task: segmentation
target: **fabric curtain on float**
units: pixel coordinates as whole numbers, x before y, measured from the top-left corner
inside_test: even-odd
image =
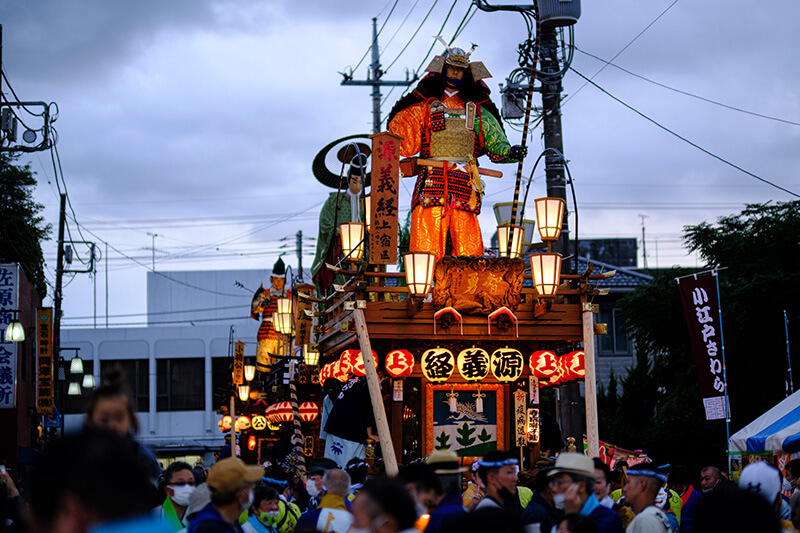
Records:
[[[729,439],[729,452],[740,454],[771,452],[775,454],[785,453],[790,454],[800,451],[800,390],[785,399],[736,433]]]

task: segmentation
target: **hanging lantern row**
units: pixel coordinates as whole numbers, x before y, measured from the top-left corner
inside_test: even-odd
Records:
[[[585,376],[585,355],[583,351],[574,351],[559,357],[550,351],[538,351],[531,354],[529,363],[531,368],[531,373],[540,380],[541,386],[553,386],[571,381],[583,379]]]
[[[319,410],[316,404],[312,402],[304,402],[299,405],[299,415],[300,419],[304,422],[310,422],[314,420],[318,417]]]
[[[251,427],[251,421],[249,417],[245,416],[240,416],[236,418],[236,431],[245,431]],[[227,415],[221,418],[218,423],[218,426],[221,432],[227,432],[231,430],[231,416]]]
[[[460,351],[456,357],[449,349],[439,347],[427,350],[421,355],[420,360],[423,374],[427,380],[436,383],[445,382],[451,378],[457,369],[461,377],[468,382],[479,382],[488,376],[490,371],[499,382],[513,382],[521,378],[525,365],[525,358],[519,350],[507,347],[496,350],[491,354],[481,348],[473,347]],[[550,351],[536,351],[529,357],[530,372],[541,381],[542,386],[549,386],[585,378],[584,351],[575,351],[559,357]],[[365,376],[361,350],[350,349],[344,351],[338,360],[323,366],[319,374],[319,383],[324,383],[326,379],[332,378],[345,382],[352,376]],[[408,350],[395,350],[386,355],[385,368],[392,378],[410,377],[414,367],[414,357]],[[377,359],[374,350],[373,357]]]

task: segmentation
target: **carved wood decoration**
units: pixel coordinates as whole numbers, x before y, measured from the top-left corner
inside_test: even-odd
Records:
[[[515,311],[521,300],[521,291],[524,277],[525,263],[520,259],[477,257],[443,257],[435,268],[435,283],[433,291],[433,303],[436,308],[441,308],[451,306],[460,312],[470,314],[488,314],[503,306]]]

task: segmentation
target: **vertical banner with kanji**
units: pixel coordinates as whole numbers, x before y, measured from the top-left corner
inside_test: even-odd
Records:
[[[530,444],[538,444],[540,441],[540,424],[539,407],[527,409],[528,420],[527,433],[528,431],[527,439]]]
[[[36,336],[37,354],[37,394],[36,407],[39,414],[46,417],[54,417],[53,362],[53,349],[52,345],[53,331],[53,308],[38,308],[37,313],[37,332]]]
[[[528,422],[527,405],[527,396],[525,392],[521,390],[518,390],[513,393],[514,399],[514,417],[516,446],[523,447],[528,444],[527,431]]]
[[[689,332],[699,383],[699,388],[705,410],[706,420],[720,420],[730,416],[726,400],[726,388],[723,358],[722,336],[716,280],[716,270],[710,275],[690,276],[678,279],[679,289]]]
[[[399,161],[399,144],[402,138],[391,133],[383,132],[371,136],[373,146],[370,201],[371,212],[369,249],[370,263],[385,265],[397,263],[398,235],[398,189],[400,172]]]
[[[16,407],[16,397],[17,343],[4,341],[5,328],[11,323],[15,315],[12,311],[19,311],[18,264],[1,264],[0,269],[0,325],[2,329],[0,333],[0,409]]]
[[[310,343],[312,322],[311,324],[311,318],[305,311],[311,311],[312,307],[311,301],[308,298],[312,296],[315,286],[308,284],[304,284],[295,286],[291,294],[295,297],[294,308],[296,310],[295,329],[295,339],[294,344],[297,346],[302,346]]]
[[[245,344],[241,341],[236,341],[234,349],[233,381],[233,385],[242,385],[244,381],[243,377],[244,359],[244,348]]]

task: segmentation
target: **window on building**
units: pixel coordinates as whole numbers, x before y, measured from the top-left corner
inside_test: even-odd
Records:
[[[604,335],[598,335],[598,347],[599,355],[614,356],[628,356],[632,353],[630,340],[625,323],[618,315],[618,309],[612,306],[605,306],[601,305],[599,313],[597,317],[597,322],[607,324],[608,332]]]
[[[149,361],[146,359],[128,359],[124,360],[101,360],[101,377],[109,371],[116,367],[123,373],[124,382],[134,399],[134,405],[137,412],[145,412],[149,411]]]
[[[157,411],[172,411],[205,410],[205,395],[204,362],[203,358],[182,358],[180,359],[157,359],[156,363],[157,371]]]
[[[228,406],[232,390],[232,377],[233,357],[212,357],[212,386],[213,410],[218,410],[224,405]]]

